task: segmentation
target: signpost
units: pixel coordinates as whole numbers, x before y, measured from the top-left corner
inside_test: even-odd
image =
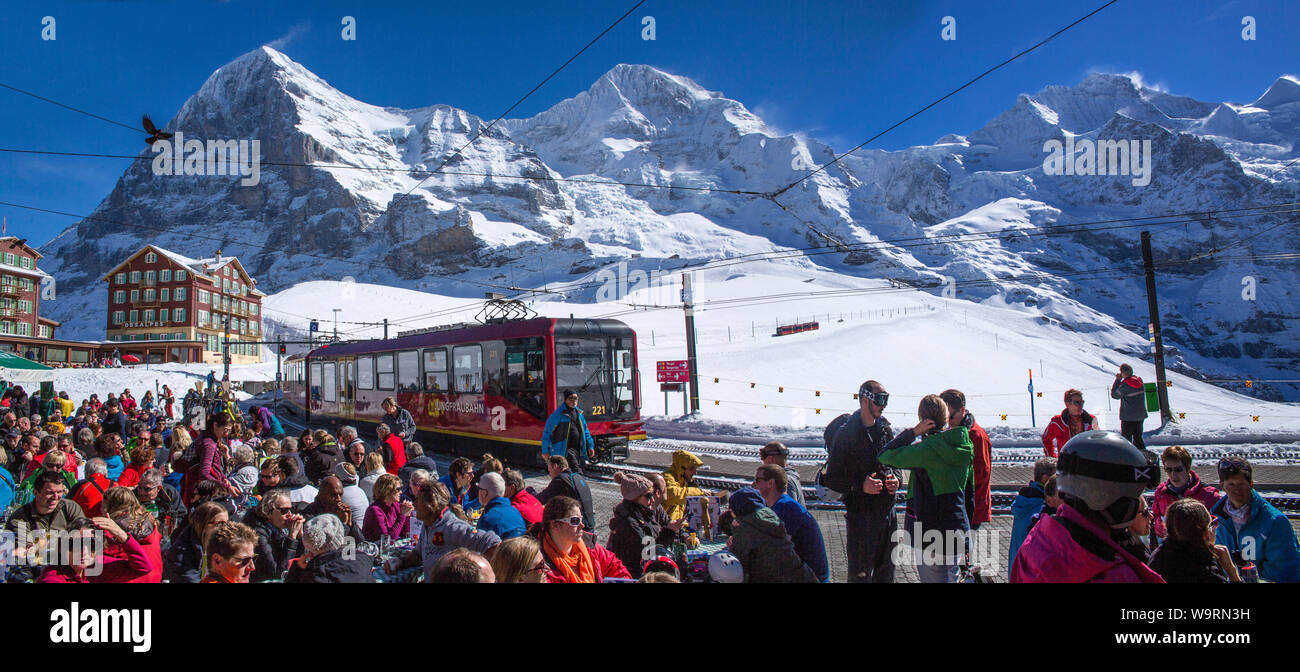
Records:
[[[666,361],[658,361],[656,367],[656,379],[661,385],[661,389],[664,393],[665,415],[668,415],[668,392],[673,391],[685,392],[686,385],[689,381],[689,360],[668,360]],[[688,414],[687,405],[687,397],[683,396],[683,402],[684,408],[683,415]]]

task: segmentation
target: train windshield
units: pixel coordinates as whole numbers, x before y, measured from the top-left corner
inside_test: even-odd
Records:
[[[556,354],[556,381],[557,407],[563,404],[563,391],[568,388],[579,394],[579,406],[590,420],[632,419],[636,417],[636,397],[635,365],[631,337],[557,337],[555,342]]]

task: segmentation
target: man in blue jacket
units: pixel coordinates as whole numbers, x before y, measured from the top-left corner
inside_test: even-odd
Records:
[[[785,469],[777,465],[764,464],[757,469],[753,486],[764,497],[764,504],[775,512],[787,531],[801,560],[811,568],[819,581],[825,583],[829,581],[829,568],[824,541],[819,525],[806,508],[787,494],[787,480]]]
[[[585,462],[585,458],[595,458],[594,440],[589,431],[583,413],[578,407],[578,394],[570,390],[564,390],[564,404],[549,416],[542,434],[542,446],[544,457],[557,455],[566,457],[570,467],[577,473],[583,473],[582,466]]]
[[[523,517],[505,496],[506,486],[502,474],[489,472],[480,476],[478,498],[483,507],[483,513],[478,522],[478,530],[489,531],[495,534],[503,540],[524,535],[527,527]]]
[[[1244,457],[1225,457],[1218,462],[1218,471],[1222,490],[1227,493],[1210,511],[1220,519],[1216,533],[1216,544],[1224,545],[1235,557],[1255,564],[1261,579],[1272,582],[1300,583],[1300,553],[1295,532],[1286,516],[1266,501],[1253,489],[1253,468]]]

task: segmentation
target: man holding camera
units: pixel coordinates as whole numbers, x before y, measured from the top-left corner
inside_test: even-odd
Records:
[[[861,385],[858,396],[861,407],[844,421],[828,446],[828,462],[821,482],[827,487],[842,493],[846,511],[846,547],[849,583],[894,583],[893,547],[897,543],[891,538],[898,525],[894,511],[895,495],[900,483],[897,471],[880,464],[877,459],[883,447],[895,436],[883,414],[889,395],[879,381],[869,380]]]

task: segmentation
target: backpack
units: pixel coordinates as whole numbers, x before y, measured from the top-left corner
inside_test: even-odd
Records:
[[[818,498],[823,501],[838,501],[846,488],[841,474],[828,474],[826,470],[830,460],[836,436],[850,418],[852,414],[846,413],[835,418],[829,423],[824,431],[823,437],[827,452],[827,460],[821,463],[814,480],[815,487]]]
[[[575,492],[581,505],[584,522],[588,530],[595,531],[592,498],[590,490],[586,485],[586,479],[581,475],[567,470],[560,475]],[[578,488],[578,482],[580,478],[584,487]]]

